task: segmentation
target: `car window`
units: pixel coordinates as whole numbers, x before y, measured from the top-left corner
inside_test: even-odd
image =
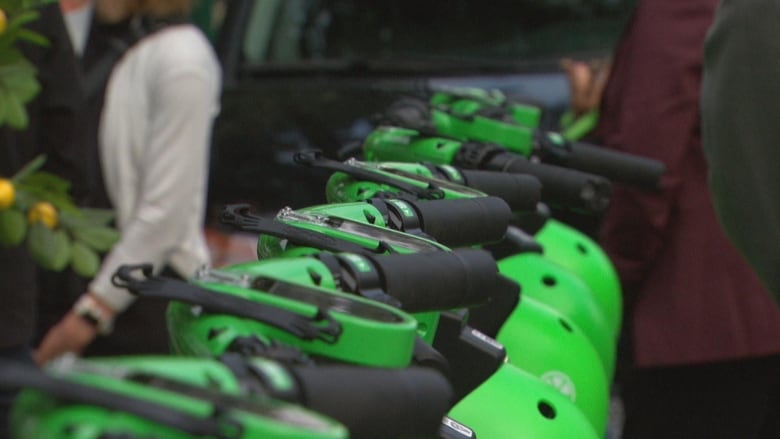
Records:
[[[557,58],[561,56],[603,54],[612,49],[636,0],[430,0],[255,0],[243,42],[243,57],[248,64],[305,63],[340,60],[356,61],[407,60],[478,62],[488,63],[529,61]]]

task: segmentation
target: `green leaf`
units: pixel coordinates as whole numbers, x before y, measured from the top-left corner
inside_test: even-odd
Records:
[[[5,11],[7,15],[11,16],[15,15],[18,11],[23,10],[24,6],[24,0],[0,0],[0,7]]]
[[[61,271],[69,264],[71,253],[71,244],[70,239],[63,230],[52,230],[40,223],[35,223],[30,229],[28,235],[28,249],[33,260],[43,268],[54,271]]]
[[[18,180],[19,184],[38,187],[40,189],[59,194],[67,194],[70,188],[70,182],[54,174],[44,171],[38,171],[31,174],[29,174],[22,180]]]
[[[38,201],[46,201],[52,204],[55,208],[61,212],[68,211],[77,211],[77,208],[69,195],[56,192],[49,191],[43,188],[37,186],[25,185],[17,185],[17,191],[27,194],[33,202]]]
[[[48,47],[50,43],[45,37],[35,32],[25,29],[20,29],[17,34],[17,38],[21,40],[25,40],[31,43],[41,46]]]
[[[11,15],[8,19],[6,31],[11,31],[15,30],[20,29],[25,25],[33,22],[38,19],[40,15],[37,11],[33,10],[28,10],[15,14]]]
[[[78,241],[73,243],[70,265],[73,271],[77,274],[83,277],[90,278],[94,277],[98,272],[100,265],[100,259],[98,255],[95,251]]]
[[[44,5],[56,2],[58,0],[0,0],[0,8],[4,9],[8,15],[12,16]]]
[[[6,122],[10,127],[18,129],[25,129],[29,121],[26,109],[22,102],[16,98],[14,94],[6,94],[5,99],[5,105],[7,105],[6,112]]]
[[[115,217],[115,212],[111,209],[89,208],[82,208],[81,212],[90,224],[97,225],[105,226],[109,224],[113,221]]]
[[[18,49],[14,47],[9,47],[3,50],[0,50],[0,68],[4,68],[13,64],[24,63],[29,63],[24,57],[22,53]]]
[[[27,223],[23,213],[16,209],[9,208],[0,212],[0,246],[9,247],[14,247],[22,243],[27,231]]]
[[[107,252],[119,239],[120,235],[116,230],[109,227],[93,227],[91,228],[83,228],[71,230],[75,239],[80,242],[99,252]]]
[[[36,78],[34,69],[30,70],[25,68],[6,68],[1,71],[2,76],[0,82],[22,102],[28,102],[37,95],[41,88],[39,83]]]
[[[65,231],[60,229],[55,231],[55,243],[52,249],[52,269],[56,271],[61,271],[67,266],[71,258],[72,243],[69,237]]]
[[[45,155],[38,155],[24,166],[12,177],[12,181],[17,184],[25,180],[28,176],[37,171],[45,164],[46,159]]]
[[[80,208],[76,211],[65,211],[61,212],[60,218],[63,225],[70,229],[92,228],[98,226],[108,226],[114,218],[114,212],[110,209],[86,208]]]
[[[1,128],[4,124],[7,117],[7,106],[3,105],[0,105],[0,126]],[[0,101],[4,101],[6,99],[5,96],[5,92],[1,87],[0,90]]]
[[[29,122],[25,104],[31,100],[40,90],[40,86],[36,77],[36,67],[24,58],[15,47],[9,46],[19,34],[24,34],[25,30],[15,30],[11,29],[3,33],[0,37],[0,104],[3,108],[0,112],[0,125],[7,124],[12,128],[21,129],[26,128]]]
[[[12,178],[17,187],[17,191],[27,194],[35,199],[49,202],[62,212],[68,211],[77,213],[78,209],[69,194],[70,184],[69,182],[56,175],[43,171],[30,172],[39,167],[42,164],[40,156],[24,168]]]

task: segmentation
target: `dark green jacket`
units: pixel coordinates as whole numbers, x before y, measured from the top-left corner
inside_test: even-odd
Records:
[[[702,114],[703,144],[709,168],[709,183],[720,220],[730,238],[756,271],[776,300],[780,299],[780,38],[777,31],[780,20],[780,2],[773,0],[722,0],[714,23],[707,37],[701,102]]]

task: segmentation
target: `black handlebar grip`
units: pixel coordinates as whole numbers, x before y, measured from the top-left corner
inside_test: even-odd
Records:
[[[453,393],[450,383],[441,373],[429,368],[412,367],[401,369],[386,369],[330,366],[326,367],[299,367],[290,369],[298,381],[304,406],[328,416],[342,423],[350,432],[350,439],[386,439],[404,437],[435,437],[443,418],[452,405]]]
[[[508,204],[512,211],[534,211],[541,198],[542,185],[538,178],[531,175],[513,174],[492,171],[460,170],[467,186],[481,191],[489,195],[501,198]]]
[[[488,169],[514,173],[529,174],[539,179],[542,185],[541,195],[542,201],[550,205],[575,210],[582,210],[594,213],[601,213],[608,207],[612,189],[610,181],[604,177],[558,166],[532,162],[522,156],[511,153],[502,153],[494,155],[485,165]]]
[[[484,244],[498,241],[502,239],[512,218],[512,212],[508,204],[498,197],[477,197],[475,198],[434,200],[415,202],[409,201],[417,213],[421,223],[422,230],[442,244],[449,247],[460,247]]]
[[[383,279],[384,291],[401,302],[402,309],[408,312],[418,312],[470,307],[485,304],[499,291],[498,284],[499,271],[495,260],[488,251],[472,249],[460,249],[450,252],[429,252],[410,254],[367,256],[374,264]]]
[[[570,143],[569,151],[564,154],[550,154],[550,163],[552,163],[605,177],[614,182],[629,185],[643,189],[652,190],[658,189],[661,177],[665,171],[665,166],[663,162],[582,142]],[[549,155],[544,155],[545,159]]]

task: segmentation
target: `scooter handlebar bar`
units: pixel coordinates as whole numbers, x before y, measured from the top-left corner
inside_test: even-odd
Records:
[[[345,366],[303,367],[290,368],[300,387],[304,406],[331,417],[345,425],[349,429],[351,439],[387,439],[401,437],[435,437],[444,416],[451,406],[453,397],[452,386],[440,372],[427,368],[413,367],[400,369],[359,368]]]
[[[409,202],[417,212],[422,223],[421,229],[440,243],[449,247],[462,247],[489,243],[498,241],[502,239],[512,218],[512,212],[508,204],[499,197],[479,197],[475,198],[451,199]]]
[[[473,249],[460,249],[452,252],[429,252],[413,254],[395,255],[367,256],[374,264],[381,275],[386,293],[400,301],[404,310],[410,312],[417,312],[470,307],[485,304],[501,291],[498,278],[499,274],[496,262],[488,251]]]
[[[531,175],[511,174],[492,171],[466,170],[460,170],[467,186],[482,191],[488,195],[501,198],[508,204],[512,211],[534,211],[541,198],[542,185],[538,178]]]

